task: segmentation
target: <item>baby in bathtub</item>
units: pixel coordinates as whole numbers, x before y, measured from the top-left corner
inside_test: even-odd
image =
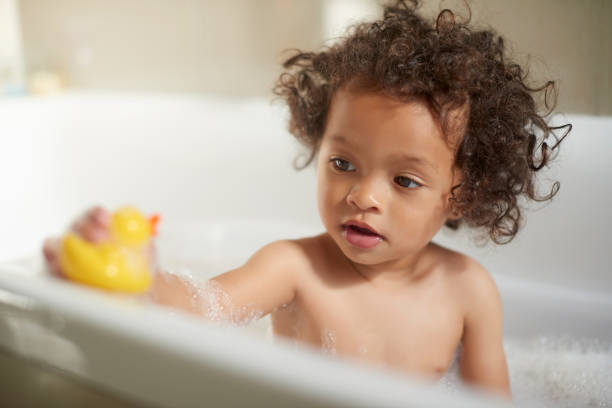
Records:
[[[287,60],[274,92],[290,106],[290,132],[311,150],[310,161],[317,166],[318,209],[326,231],[316,236],[270,243],[256,252],[243,266],[215,277],[204,286],[198,286],[183,277],[159,271],[149,294],[158,302],[203,315],[212,320],[239,322],[270,314],[274,334],[346,356],[438,378],[445,373],[460,342],[459,371],[464,381],[510,397],[510,388],[502,338],[502,312],[499,293],[489,273],[476,260],[430,241],[443,225],[456,230],[461,224],[482,229],[497,245],[509,242],[516,234],[522,219],[517,199],[520,195],[539,201],[550,199],[558,191],[558,182],[545,197],[535,194],[535,173],[547,164],[560,141],[553,131],[562,128],[549,126],[535,104],[533,95],[553,89],[552,81],[537,89],[526,86],[523,68],[505,58],[503,41],[492,32],[470,29],[446,9],[431,23],[415,13],[418,5],[400,1],[385,8],[382,20],[355,26],[347,37],[321,52],[297,52]],[[91,242],[102,239],[108,233],[108,211],[94,207],[76,222],[74,229]],[[57,271],[57,240],[47,240],[44,251],[51,267]],[[551,135],[557,142],[551,147],[545,141]]]

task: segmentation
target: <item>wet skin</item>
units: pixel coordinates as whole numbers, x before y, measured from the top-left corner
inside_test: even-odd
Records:
[[[316,237],[296,241],[313,265],[305,265],[296,298],[286,307],[273,311],[272,320],[275,333],[284,337],[301,341],[341,356],[354,357],[372,363],[385,365],[400,370],[438,378],[446,372],[462,334],[463,324],[463,306],[452,283],[460,279],[460,271],[466,262],[461,255],[433,244],[428,246],[427,265],[408,285],[376,285],[359,274],[347,260],[329,235],[323,234]],[[452,269],[443,267],[445,262],[452,264]]]

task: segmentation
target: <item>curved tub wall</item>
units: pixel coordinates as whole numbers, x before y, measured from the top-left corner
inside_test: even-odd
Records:
[[[0,100],[0,134],[2,138],[0,177],[5,195],[0,206],[0,226],[10,232],[0,250],[0,259],[10,259],[37,251],[40,244],[31,238],[57,233],[76,212],[93,203],[100,203],[111,207],[130,202],[149,210],[162,212],[167,222],[178,223],[197,219],[227,216],[285,219],[310,225],[320,225],[316,209],[314,168],[310,167],[299,172],[293,170],[291,163],[301,149],[285,129],[286,113],[283,107],[265,100],[232,101],[190,96],[128,95],[102,94],[73,94],[44,98],[24,98]],[[561,180],[560,192],[551,203],[532,205],[523,229],[512,243],[501,247],[476,248],[465,232],[456,233],[443,229],[436,238],[440,243],[471,253],[494,273],[606,293],[612,293],[609,245],[612,220],[607,211],[612,207],[611,169],[608,163],[608,154],[612,149],[612,117],[567,116],[575,128],[564,142],[559,158],[548,173],[541,176],[543,190],[554,180]]]
[[[130,202],[152,211],[160,211],[166,220],[176,222],[214,215],[280,218],[316,220],[316,206],[303,198],[313,196],[314,185],[308,172],[296,173],[290,167],[298,145],[285,134],[282,122],[283,111],[262,101],[233,103],[202,98],[172,98],[102,95],[68,95],[48,99],[42,98],[0,101],[0,132],[7,145],[2,150],[2,183],[9,195],[7,201],[2,203],[1,224],[15,233],[11,243],[1,250],[0,259],[31,253],[38,245],[31,240],[32,234],[51,233],[63,228],[67,220],[86,206],[97,202],[110,206]]]
[[[131,299],[111,296],[56,280],[43,273],[40,261],[0,265],[0,346],[23,357],[45,363],[123,400],[168,407],[196,407],[208,403],[221,407],[248,406],[262,407],[277,406],[308,407],[398,407],[402,406],[461,407],[506,407],[505,403],[469,390],[458,390],[448,393],[430,386],[416,378],[340,360],[334,360],[304,348],[296,348],[284,342],[270,343],[260,336],[250,336],[214,326],[180,313],[173,313],[153,305],[144,305]]]
[[[0,206],[0,225],[5,233],[0,247],[0,345],[27,358],[38,359],[126,397],[169,405],[196,401],[203,388],[194,380],[197,376],[226,378],[228,383],[255,391],[251,400],[264,404],[281,397],[311,405],[309,394],[322,404],[342,406],[342,401],[355,402],[353,406],[366,406],[379,397],[380,406],[432,401],[432,406],[452,406],[447,397],[403,378],[399,382],[412,384],[400,393],[386,377],[378,382],[380,390],[361,396],[363,405],[359,405],[348,394],[365,376],[344,380],[335,391],[321,383],[328,377],[314,376],[320,361],[309,355],[239,342],[250,341],[216,333],[214,329],[179,314],[176,319],[156,313],[155,308],[133,307],[47,278],[37,266],[9,261],[39,253],[42,237],[59,233],[76,212],[96,202],[112,208],[128,202],[163,215],[160,250],[163,262],[169,266],[186,260],[210,274],[243,262],[251,252],[272,239],[290,238],[321,231],[315,203],[315,175],[311,167],[300,172],[292,171],[292,161],[301,149],[284,128],[287,112],[265,100],[233,101],[188,96],[69,94],[49,98],[0,99],[0,136],[6,145],[0,150],[0,178],[5,194]],[[552,203],[536,211],[527,212],[527,223],[514,241],[506,246],[477,248],[466,233],[441,230],[435,241],[472,255],[487,267],[497,282],[504,302],[504,334],[514,336],[572,334],[612,341],[609,231],[612,225],[605,212],[612,203],[606,154],[612,150],[612,118],[570,116],[574,131],[566,141],[553,171],[541,178],[561,181],[561,191]],[[238,343],[261,354],[271,364],[256,374],[226,355],[229,348],[192,342],[193,335],[220,339],[218,344],[238,346]],[[143,361],[150,373],[165,366],[156,366],[152,355],[161,355],[169,373],[184,379],[185,396],[163,395],[162,377],[142,374]],[[133,387],[113,377],[113,365],[106,357],[115,352],[91,339],[93,332],[116,345],[117,355],[133,355],[123,375],[132,376]],[[62,358],[36,351],[41,347],[33,333],[47,333],[48,344],[56,344]],[[292,377],[278,379],[288,369],[279,362],[289,361],[309,367]],[[110,307],[115,314],[110,325],[94,306]],[[359,369],[325,369],[334,375],[346,375]],[[227,398],[228,386],[219,389],[218,398]],[[229,404],[239,402],[239,394],[225,401]],[[259,233],[244,234],[244,226]],[[168,336],[168,327],[181,336]],[[147,397],[147,390],[158,390]]]

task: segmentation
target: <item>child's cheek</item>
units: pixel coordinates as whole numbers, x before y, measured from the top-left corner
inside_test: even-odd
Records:
[[[325,220],[324,218],[326,213],[325,209],[327,198],[327,190],[328,188],[325,182],[324,177],[322,173],[319,168],[317,179],[317,203],[319,214],[322,220],[325,224]]]
[[[326,228],[330,228],[331,226],[341,222],[341,219],[335,219],[342,216],[337,213],[342,204],[343,200],[342,186],[338,183],[333,183],[333,176],[332,176],[324,171],[319,172],[317,190],[317,201],[319,213],[321,219]]]

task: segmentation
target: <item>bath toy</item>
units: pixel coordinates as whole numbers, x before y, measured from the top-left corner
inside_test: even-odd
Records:
[[[137,209],[127,206],[119,209],[112,214],[109,227],[109,236],[107,240],[97,243],[88,242],[74,233],[67,233],[62,240],[59,255],[59,260],[62,270],[69,279],[85,284],[110,290],[135,293],[147,291],[151,283],[151,267],[147,249],[151,238],[156,234],[156,226],[159,220],[158,214],[146,219]]]

